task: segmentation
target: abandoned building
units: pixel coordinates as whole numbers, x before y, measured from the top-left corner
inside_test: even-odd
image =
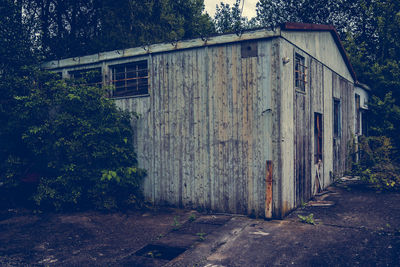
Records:
[[[98,70],[100,75],[91,82],[103,85],[113,85],[112,97],[121,109],[135,111],[140,116],[132,121],[135,132],[134,142],[140,166],[147,170],[148,175],[144,181],[143,188],[146,199],[156,204],[202,209],[219,212],[253,215],[268,218],[280,218],[332,183],[334,178],[342,175],[349,166],[349,145],[357,135],[362,134],[368,97],[368,88],[358,83],[355,74],[335,29],[328,25],[289,23],[273,30],[262,29],[218,36],[145,46],[47,62],[43,68],[61,73],[63,78],[78,77],[90,70]]]

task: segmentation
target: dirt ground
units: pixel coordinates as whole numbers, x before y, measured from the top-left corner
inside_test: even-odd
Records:
[[[400,266],[400,193],[378,193],[359,183],[350,181],[331,187],[314,202],[317,206],[308,205],[296,210],[284,220],[272,220],[252,219],[244,216],[203,214],[194,211],[165,208],[149,211],[131,211],[124,213],[81,212],[65,214],[35,214],[26,210],[10,210],[0,211],[0,266],[208,266],[362,266]],[[308,216],[312,213],[315,225],[300,222],[299,215]],[[333,204],[328,206],[320,206],[321,203]]]

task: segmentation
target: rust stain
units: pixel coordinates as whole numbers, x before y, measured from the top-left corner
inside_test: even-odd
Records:
[[[272,218],[272,185],[273,169],[273,165],[272,161],[268,160],[266,162],[266,197],[265,210],[265,214],[266,218]]]

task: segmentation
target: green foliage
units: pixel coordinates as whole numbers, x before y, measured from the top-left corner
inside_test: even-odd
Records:
[[[191,222],[195,221],[196,219],[196,215],[195,214],[191,214],[188,220]]]
[[[372,185],[374,187],[379,190],[400,190],[400,171],[399,162],[396,149],[395,149],[390,138],[385,136],[372,136],[370,137],[365,137],[361,138],[359,146],[361,159],[355,164],[355,174],[359,175],[361,179]]]
[[[316,225],[315,221],[314,220],[314,216],[312,212],[311,214],[310,214],[306,216],[298,215],[298,217],[300,220],[300,222],[308,224]]]
[[[353,174],[360,176],[362,180],[370,184],[378,190],[400,190],[400,130],[400,108],[395,104],[395,100],[392,96],[392,93],[387,93],[382,99],[374,95],[369,104],[369,112],[368,116],[370,125],[369,130],[370,136],[360,138],[358,146],[358,150],[359,160],[353,163]]]
[[[204,237],[208,234],[206,233],[204,233],[200,232],[201,233],[196,233],[196,234],[198,237],[198,241],[203,242],[206,238]]]
[[[169,42],[181,39],[203,36],[214,32],[212,21],[208,14],[204,14],[204,0],[69,0],[60,1],[44,0],[23,0],[25,12],[25,23],[30,26],[31,30],[35,37],[35,47],[48,59],[56,59],[95,53],[108,50],[121,49],[161,42]]]
[[[173,228],[172,230],[175,231],[179,230],[181,226],[181,223],[179,221],[179,216],[174,216],[174,220],[172,224]]]
[[[133,134],[130,124],[131,114],[119,110],[112,100],[105,98],[106,92],[102,88],[84,86],[73,81],[59,80],[53,75],[41,72],[34,72],[32,78],[34,83],[30,85],[30,94],[23,96],[15,96],[16,104],[11,115],[13,120],[12,127],[13,137],[8,140],[10,145],[8,149],[5,163],[1,165],[0,179],[3,184],[3,189],[18,188],[30,183],[33,199],[40,208],[65,209],[86,208],[111,209],[140,204],[140,182],[144,175],[143,170],[137,168],[136,156],[133,150],[132,138]]]
[[[257,4],[257,15],[256,19],[260,25],[273,28],[278,26],[283,23],[288,22],[318,23],[321,24],[334,24],[340,33],[349,27],[350,24],[354,24],[354,16],[356,11],[358,11],[357,6],[352,0],[322,0],[318,1],[312,0],[260,0]]]
[[[241,31],[246,29],[255,28],[258,26],[257,21],[254,19],[249,20],[245,17],[242,16],[241,6],[241,0],[236,0],[235,4],[232,7],[228,4],[222,2],[216,6],[216,11],[213,22],[214,22],[215,28],[218,33],[232,33],[232,32],[240,34]]]

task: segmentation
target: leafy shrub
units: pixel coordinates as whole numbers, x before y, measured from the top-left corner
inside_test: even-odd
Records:
[[[355,173],[359,175],[361,179],[367,182],[377,189],[380,190],[400,190],[400,170],[399,163],[396,159],[397,152],[395,148],[392,144],[391,138],[384,136],[372,136],[370,137],[362,137],[359,144],[360,154],[360,160],[355,166]]]
[[[137,168],[137,162],[132,143],[133,132],[130,126],[130,121],[132,114],[120,111],[113,102],[105,97],[106,93],[104,89],[86,86],[72,81],[56,79],[54,75],[37,71],[34,81],[30,86],[30,92],[27,96],[14,97],[17,103],[12,113],[13,137],[4,162],[0,167],[0,187],[11,192],[13,187],[19,194],[28,194],[35,204],[43,208],[67,209],[88,208],[110,209],[141,204],[140,183],[145,174],[143,170]],[[27,184],[30,189],[22,190]]]
[[[400,126],[400,108],[396,103],[390,91],[382,99],[376,96],[372,96],[369,103],[368,121],[369,125],[368,132],[370,136],[360,138],[358,146],[358,151],[359,161],[354,161],[353,170],[353,174],[360,176],[362,180],[369,183],[378,190],[400,190]]]

